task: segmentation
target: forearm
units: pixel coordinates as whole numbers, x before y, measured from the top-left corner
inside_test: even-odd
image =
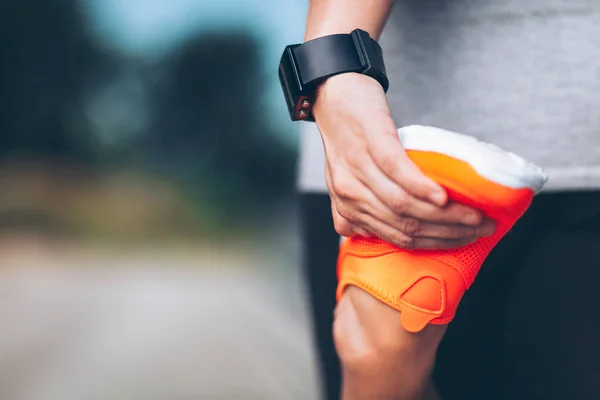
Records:
[[[332,34],[349,33],[358,28],[367,31],[372,38],[378,39],[393,5],[393,0],[310,0],[305,35],[305,41]],[[380,84],[371,78],[358,74],[341,74],[329,78],[318,86],[316,103],[313,108],[313,112],[322,135],[326,135],[330,132],[335,133],[337,129],[329,129],[321,116],[332,112],[336,115],[338,111],[348,112],[348,116],[356,112],[349,111],[347,107],[339,107],[340,92],[348,92],[345,97],[351,98],[357,96],[367,99],[372,107],[373,111],[378,110],[378,115],[390,114],[385,95]],[[389,122],[387,128],[395,133],[395,126],[394,122]],[[377,118],[379,125],[386,122],[391,121],[391,117],[387,119]],[[377,129],[373,123],[369,129]],[[327,101],[328,97],[333,101]],[[355,91],[353,95],[350,91]]]
[[[371,37],[378,39],[384,26],[393,4],[393,0],[310,0],[305,36],[305,41],[327,35],[339,33],[348,33],[357,28],[363,29],[369,33]]]

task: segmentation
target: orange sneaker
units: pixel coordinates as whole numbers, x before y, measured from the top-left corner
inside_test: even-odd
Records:
[[[409,156],[427,176],[443,186],[452,200],[477,208],[497,223],[496,233],[490,237],[481,238],[473,244],[450,250],[403,250],[379,239],[356,236],[342,241],[338,262],[338,301],[348,285],[355,285],[391,307],[401,312],[401,323],[406,330],[417,333],[429,323],[445,324],[453,320],[458,305],[465,291],[470,287],[486,257],[493,248],[528,208],[533,198],[542,188],[547,178],[541,169],[517,156],[471,137],[437,128],[421,126],[410,126],[398,130],[400,138]]]

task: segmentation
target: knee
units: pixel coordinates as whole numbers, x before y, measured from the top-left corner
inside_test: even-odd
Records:
[[[402,370],[417,385],[427,380],[433,367],[436,350],[445,330],[445,326],[439,326],[431,325],[419,333],[412,333],[405,330],[400,323],[400,313],[394,309],[382,303],[357,287],[349,287],[340,301],[336,309],[333,330],[333,335],[337,351],[345,371],[372,373],[372,371],[389,371],[401,380]]]
[[[400,357],[402,353],[410,351],[403,343],[390,335],[386,334],[386,328],[382,326],[383,330],[378,329],[381,321],[372,321],[376,324],[368,324],[364,310],[366,305],[360,302],[361,295],[357,296],[351,291],[355,288],[350,288],[342,298],[336,307],[333,328],[333,336],[338,356],[345,367],[370,369],[376,364],[396,357]]]

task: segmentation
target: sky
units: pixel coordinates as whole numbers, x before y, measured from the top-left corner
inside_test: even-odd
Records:
[[[265,102],[275,116],[273,120],[282,124],[288,118],[280,88],[276,76],[279,59],[285,45],[302,41],[307,5],[307,0],[120,0],[85,0],[89,8],[95,30],[103,40],[107,41],[111,46],[125,53],[152,59],[192,33],[217,30],[248,29],[262,41],[262,58],[269,80],[269,87],[265,89]]]
[[[281,47],[288,43],[301,41],[307,5],[307,0],[186,0],[87,0],[91,8],[98,29],[121,48],[137,52],[153,51],[158,47],[168,46],[190,32],[246,26],[260,33],[267,38],[269,47]]]
[[[217,30],[248,29],[262,41],[264,52],[263,58],[266,64],[277,63],[283,48],[287,44],[300,42],[302,38],[307,5],[307,0],[280,0],[278,7],[273,7],[275,0],[150,0],[86,0],[90,8],[96,31],[113,46],[127,53],[149,56],[162,52],[192,33]]]

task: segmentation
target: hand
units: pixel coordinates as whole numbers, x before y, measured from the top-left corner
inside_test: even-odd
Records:
[[[478,210],[449,201],[443,188],[425,176],[409,158],[402,147],[382,88],[376,80],[360,74],[348,73],[331,77],[319,87],[313,111],[324,143],[326,158],[326,179],[332,201],[332,211],[336,231],[343,236],[361,235],[366,237],[374,235],[401,248],[410,249],[442,249],[459,247],[476,241],[479,237],[492,235],[496,227],[493,221],[485,219]]]

